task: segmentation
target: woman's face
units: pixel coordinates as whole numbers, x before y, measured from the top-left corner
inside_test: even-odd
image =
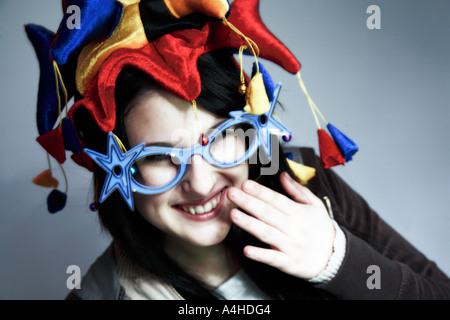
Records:
[[[163,193],[152,195],[134,194],[135,207],[146,220],[174,239],[197,246],[211,246],[222,242],[230,230],[231,224],[229,213],[233,206],[226,196],[226,189],[232,186],[239,187],[248,177],[248,164],[243,164],[227,169],[216,167],[210,164],[199,155],[194,155],[181,181],[173,188]],[[165,91],[152,91],[142,95],[132,104],[125,118],[125,126],[131,148],[144,142],[148,145],[158,143],[184,148],[199,144],[201,137],[200,132],[191,103],[184,101]],[[203,109],[199,105],[198,112],[199,122],[204,133],[225,120]]]

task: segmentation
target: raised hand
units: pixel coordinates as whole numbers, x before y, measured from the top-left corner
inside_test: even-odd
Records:
[[[270,245],[270,249],[263,248],[247,245],[244,249],[244,254],[249,258],[272,266],[288,274],[305,279],[311,279],[325,269],[332,253],[333,242],[335,235],[335,228],[322,201],[307,188],[296,182],[286,172],[280,175],[280,181],[285,191],[292,199],[251,180],[245,181],[242,186],[242,190],[234,187],[228,190],[228,198],[241,209],[245,211],[248,215],[236,208],[231,210],[231,218],[234,223],[266,244]]]

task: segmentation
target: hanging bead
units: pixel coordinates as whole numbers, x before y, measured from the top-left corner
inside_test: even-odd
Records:
[[[287,142],[291,141],[292,137],[291,135],[285,135],[281,138],[286,142]]]
[[[202,134],[201,138],[201,142],[202,146],[206,146],[209,142],[208,136],[207,138],[206,136]]]
[[[238,90],[240,94],[245,95],[247,90],[247,86],[243,83],[239,86]]]
[[[95,203],[91,203],[89,207],[91,211],[96,212],[98,209],[97,204]]]

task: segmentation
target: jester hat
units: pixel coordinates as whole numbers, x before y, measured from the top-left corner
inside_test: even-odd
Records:
[[[107,133],[113,131],[116,120],[116,108],[114,95],[116,79],[124,67],[132,66],[146,73],[168,91],[185,101],[194,101],[201,92],[201,83],[197,65],[198,58],[205,53],[224,48],[233,48],[276,63],[290,73],[299,75],[301,65],[287,47],[272,34],[264,24],[259,14],[259,0],[235,0],[231,5],[225,0],[62,0],[63,17],[56,34],[38,25],[30,24],[25,26],[26,32],[35,49],[39,61],[40,71],[37,110],[38,141],[48,153],[61,164],[66,160],[66,150],[72,151],[72,160],[92,171],[93,167],[91,159],[82,151],[84,147],[73,124],[73,115],[76,110],[84,109],[88,111],[98,128]],[[260,63],[255,63],[256,69],[251,79],[241,80],[246,89],[247,112],[260,114],[266,111],[270,104],[263,99],[258,98],[261,88],[266,92],[270,91],[271,84],[270,77]],[[68,102],[76,92],[80,97],[69,109]],[[346,159],[351,159],[351,155],[355,152],[353,147]]]

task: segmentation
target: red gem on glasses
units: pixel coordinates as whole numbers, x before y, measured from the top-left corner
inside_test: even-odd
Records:
[[[202,134],[201,138],[201,142],[202,146],[206,146],[209,142],[208,136],[207,138],[206,136]]]

